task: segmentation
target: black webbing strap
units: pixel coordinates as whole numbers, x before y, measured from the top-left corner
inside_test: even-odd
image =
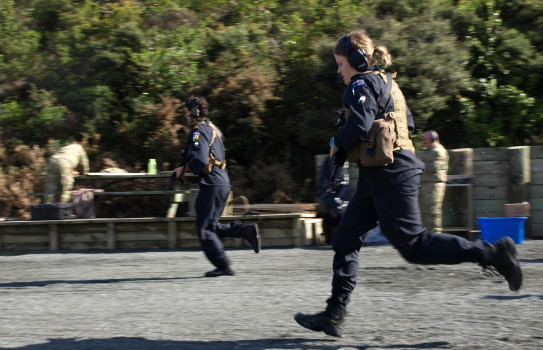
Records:
[[[378,103],[378,114],[379,116],[383,114],[387,103],[390,98],[392,86],[392,78],[391,73],[388,72],[386,73],[387,77],[386,88],[385,92],[381,98]]]

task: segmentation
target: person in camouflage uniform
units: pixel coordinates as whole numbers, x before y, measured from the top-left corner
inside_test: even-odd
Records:
[[[448,152],[439,141],[439,136],[435,130],[429,130],[424,133],[423,138],[423,144],[426,149],[416,154],[424,162],[426,167],[424,172],[421,177],[421,182],[419,194],[419,204],[423,226],[431,230],[438,232],[442,232],[442,211],[443,201],[445,194],[448,168],[449,158]]]
[[[73,174],[74,170],[78,170],[82,174],[89,174],[89,162],[88,157],[84,149],[81,145],[78,140],[62,148],[50,158],[47,167],[47,173],[44,186],[45,196],[44,202],[48,204],[57,202],[66,203],[70,202],[72,189],[74,184],[74,178]]]

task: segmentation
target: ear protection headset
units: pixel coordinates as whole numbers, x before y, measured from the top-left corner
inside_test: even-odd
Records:
[[[189,110],[190,112],[191,118],[198,118],[200,115],[200,110],[198,101],[199,100],[195,97],[191,99],[188,105]]]
[[[432,142],[436,142],[434,141],[439,140],[439,137],[436,131],[434,130],[429,130],[428,132],[430,136]]]
[[[343,45],[344,52],[346,56],[349,63],[359,71],[365,71],[368,66],[367,56],[365,51],[361,48],[355,47],[348,36],[344,35],[338,42]]]

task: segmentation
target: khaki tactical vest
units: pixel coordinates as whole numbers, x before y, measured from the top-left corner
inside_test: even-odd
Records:
[[[392,145],[394,151],[399,150],[409,150],[415,155],[415,149],[412,142],[411,135],[409,132],[407,118],[407,108],[404,96],[396,82],[392,79],[391,97],[393,100],[394,110],[395,111],[384,113],[385,121],[392,123],[393,134],[392,137],[393,142]],[[360,164],[360,145],[356,145],[353,149],[347,151],[348,160],[356,166]],[[384,70],[379,71],[368,71],[362,74],[379,74],[386,84],[387,82],[387,76]],[[351,114],[350,108],[344,107],[347,120]],[[395,74],[391,76],[395,77]]]
[[[213,154],[212,149],[213,143],[217,137],[222,144],[222,138],[221,140],[222,133],[211,121],[207,120],[208,121],[201,121],[196,124],[194,128],[198,129],[200,124],[205,124],[212,128],[212,139],[209,145],[209,156],[207,165],[203,168],[202,173],[207,174],[211,173],[213,166],[218,166],[219,168],[224,170],[226,167],[226,160],[222,161],[218,161]]]

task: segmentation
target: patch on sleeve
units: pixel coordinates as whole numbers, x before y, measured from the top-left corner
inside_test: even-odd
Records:
[[[199,140],[200,133],[199,131],[195,131],[193,134],[193,142],[195,142]]]
[[[353,88],[356,88],[360,86],[363,86],[365,83],[363,79],[359,79],[353,82]]]
[[[369,99],[368,98],[366,95],[362,94],[361,94],[358,100],[358,103],[362,105],[365,105]]]

